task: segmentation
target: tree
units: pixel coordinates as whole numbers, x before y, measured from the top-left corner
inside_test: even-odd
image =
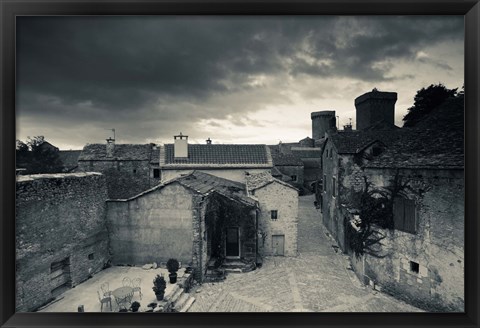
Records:
[[[16,157],[17,167],[25,168],[27,174],[54,173],[62,172],[63,168],[63,164],[59,156],[58,148],[44,146],[45,141],[43,136],[36,136],[32,138],[28,137],[27,143],[19,140],[16,141]]]
[[[433,84],[426,88],[423,88],[417,92],[414,98],[414,105],[408,109],[408,113],[403,118],[404,123],[404,127],[411,127],[415,125],[424,117],[430,113],[433,109],[437,107],[441,104],[447,99],[451,97],[455,97],[457,94],[457,88],[451,89],[446,88],[443,84],[439,83],[437,86]]]

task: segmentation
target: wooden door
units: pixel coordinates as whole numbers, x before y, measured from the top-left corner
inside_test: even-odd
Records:
[[[227,228],[226,233],[226,246],[225,250],[226,254],[226,257],[231,258],[239,258],[240,256],[240,246],[239,229],[238,227],[234,227],[232,228]]]
[[[272,238],[272,245],[273,249],[272,250],[274,255],[284,256],[284,240],[285,239],[284,235],[273,235]]]

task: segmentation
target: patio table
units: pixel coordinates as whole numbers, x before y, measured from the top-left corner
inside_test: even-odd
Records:
[[[133,298],[133,288],[128,286],[124,286],[116,289],[112,292],[112,294],[115,298],[115,300],[120,309],[121,309],[123,304],[123,308],[127,308],[130,306],[132,298]]]

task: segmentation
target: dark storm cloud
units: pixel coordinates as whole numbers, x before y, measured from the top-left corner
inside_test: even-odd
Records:
[[[113,123],[128,120],[135,122],[160,120],[167,125],[188,118],[190,128],[195,120],[213,118],[221,119],[238,112],[255,110],[248,103],[272,102],[288,103],[289,99],[272,93],[271,86],[251,82],[258,74],[269,77],[280,76],[282,81],[304,75],[315,77],[342,77],[365,81],[382,81],[405,78],[409,76],[392,74],[391,69],[394,62],[399,60],[416,61],[417,51],[440,42],[463,39],[463,17],[199,17],[21,17],[17,18],[17,115],[33,117],[41,114],[44,120],[61,120],[85,123],[109,119]],[[223,103],[209,106],[214,98],[240,93],[232,104]],[[444,69],[452,69],[448,64],[428,58],[419,58],[425,63]]]

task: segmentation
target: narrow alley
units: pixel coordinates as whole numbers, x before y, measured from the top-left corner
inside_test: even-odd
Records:
[[[216,283],[207,283],[197,287],[191,291],[196,300],[188,312],[418,312],[422,310],[395,299],[388,295],[375,291],[368,287],[363,286],[352,271],[348,269],[349,265],[348,257],[339,252],[335,252],[335,243],[329,236],[321,222],[320,212],[313,206],[314,195],[299,197],[298,247],[299,253],[297,257],[266,257],[262,267],[249,273],[230,273],[224,282]]]

